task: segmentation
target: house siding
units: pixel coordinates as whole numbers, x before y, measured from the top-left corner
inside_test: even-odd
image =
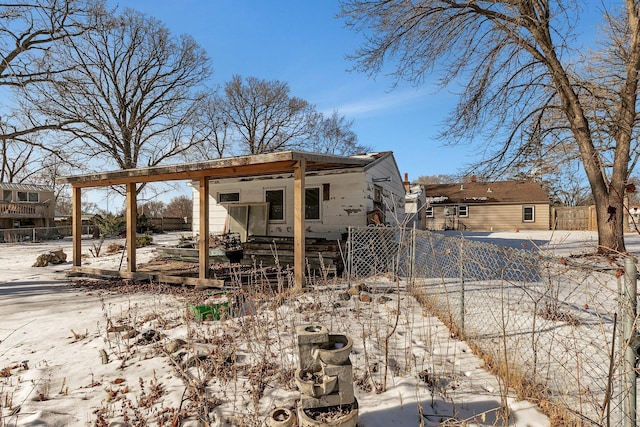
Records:
[[[455,220],[444,215],[445,206],[434,206],[434,218],[427,218],[427,229],[440,230],[445,229],[445,225],[449,228],[472,231],[503,231],[524,230],[549,230],[550,209],[548,204],[530,203],[524,204],[501,204],[479,205],[467,204],[468,213],[468,217],[455,217]],[[523,206],[534,206],[534,222],[529,222],[523,221]]]
[[[55,207],[55,196],[52,190],[44,189],[37,185],[17,184],[10,184],[2,183],[0,186],[0,195],[5,191],[11,191],[11,201],[0,200],[0,229],[5,229],[14,228],[16,223],[21,227],[48,227],[54,225]],[[17,193],[22,191],[32,193],[38,193],[38,202],[20,202],[17,197]]]
[[[367,225],[367,213],[374,209],[373,193],[375,185],[379,185],[383,191],[386,222],[394,223],[396,217],[404,218],[404,190],[394,158],[389,155],[376,160],[368,168],[312,173],[305,177],[305,188],[321,187],[321,214],[319,220],[305,220],[305,230],[307,237],[321,237],[335,240],[348,231],[349,226],[359,227]],[[227,210],[223,205],[218,204],[216,199],[219,193],[240,192],[240,203],[265,203],[265,190],[283,188],[285,192],[285,217],[283,222],[268,222],[268,236],[292,236],[294,212],[293,200],[294,182],[292,174],[254,178],[238,178],[222,180],[211,180],[210,185],[210,230],[213,234],[226,232]],[[196,235],[199,229],[199,191],[197,182],[193,182],[194,217],[193,230]],[[389,176],[389,181],[373,183],[372,179]],[[328,186],[329,192],[328,197],[324,196],[323,191]]]

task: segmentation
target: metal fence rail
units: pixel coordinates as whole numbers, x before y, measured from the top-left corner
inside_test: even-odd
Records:
[[[621,308],[623,265],[600,264],[593,261],[591,265],[545,255],[537,251],[516,249],[423,231],[398,228],[368,228],[351,228],[349,234],[348,274],[351,279],[385,274],[404,283],[416,293],[428,307],[469,343],[487,355],[509,375],[518,375],[541,395],[567,410],[580,425],[617,426],[636,416],[623,409],[622,401],[630,392],[623,382],[625,374],[621,354],[629,338],[622,336],[622,326],[614,325]]]
[[[42,227],[28,228],[0,229],[0,243],[32,242],[61,239],[62,238],[72,236],[72,226],[60,226],[56,227]],[[82,234],[93,234],[94,230],[97,230],[97,226],[89,225],[87,226],[82,226]]]

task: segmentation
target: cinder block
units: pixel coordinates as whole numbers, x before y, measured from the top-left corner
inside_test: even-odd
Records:
[[[321,325],[305,325],[296,327],[296,331],[298,338],[298,345],[315,344],[322,344],[328,342],[328,331],[326,327]]]

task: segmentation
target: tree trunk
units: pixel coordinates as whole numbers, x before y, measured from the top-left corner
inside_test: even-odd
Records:
[[[611,184],[610,189],[607,193],[600,194],[594,193],[594,198],[596,207],[596,211],[598,234],[598,253],[603,254],[619,254],[625,252],[624,235],[624,185],[619,186],[620,188],[615,188]]]

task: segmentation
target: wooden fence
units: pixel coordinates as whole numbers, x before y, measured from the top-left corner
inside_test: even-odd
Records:
[[[596,217],[595,206],[579,206],[571,207],[559,206],[551,208],[551,217],[552,229],[559,230],[578,230],[597,231],[597,221]]]

